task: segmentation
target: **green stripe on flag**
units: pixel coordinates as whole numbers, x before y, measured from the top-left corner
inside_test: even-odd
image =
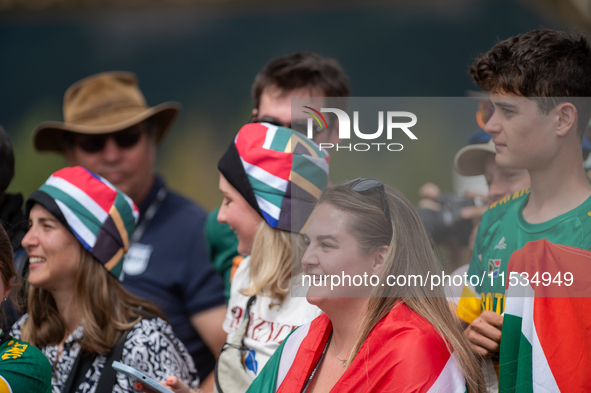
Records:
[[[61,201],[73,211],[87,229],[97,236],[100,228],[102,224],[95,215],[94,215],[84,206],[68,194],[57,188],[46,184],[43,184],[39,190],[45,192],[53,198]]]
[[[255,190],[254,193],[266,201],[275,206],[281,209],[283,200],[284,199],[283,195],[271,194],[260,191]]]
[[[123,264],[123,263],[118,262],[110,271],[111,274],[118,278],[120,278],[122,272]],[[124,257],[120,258],[123,259]]]
[[[505,314],[503,321],[503,331],[501,343],[499,370],[499,393],[528,393],[533,392],[532,355],[532,345],[522,333],[522,318],[511,314]]]
[[[289,132],[276,132],[274,137],[270,146],[270,149],[273,150],[283,152],[285,151],[291,137],[291,133]]]
[[[295,329],[289,333],[267,362],[262,370],[252,383],[246,393],[275,393],[276,391],[277,378],[282,354],[285,344],[290,336],[297,329]]]
[[[521,335],[519,350],[519,358],[517,359],[518,373],[515,385],[516,391],[526,393],[533,393],[533,376],[532,367],[533,363],[532,358],[532,346],[528,339],[522,334]]]
[[[319,158],[325,158],[329,155],[328,154],[327,150],[321,149],[323,150],[320,150],[318,145],[314,142],[310,140],[304,135],[296,131],[291,131],[294,136],[294,145],[292,145],[292,152],[297,143],[303,143],[307,145],[314,151],[315,151]]]
[[[256,194],[260,196],[264,199],[276,206],[281,208],[284,194],[284,192],[272,187],[265,183],[249,175],[247,175],[254,192]]]
[[[132,210],[127,201],[120,193],[118,193],[114,202],[114,206],[116,207],[120,214],[123,220],[127,233],[129,240],[131,237],[135,228],[135,222],[133,218],[133,214]],[[126,221],[125,218],[129,218]]]
[[[304,178],[309,181],[321,190],[327,187],[328,176],[326,172],[320,167],[312,164],[314,162],[303,156],[295,155],[292,161],[292,171],[298,174]]]

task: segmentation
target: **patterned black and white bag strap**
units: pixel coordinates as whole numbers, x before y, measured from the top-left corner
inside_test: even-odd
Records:
[[[78,387],[82,382],[86,374],[90,368],[97,356],[96,354],[88,354],[84,355],[81,348],[73,364],[67,379],[62,389],[62,393],[75,393]]]
[[[121,360],[123,349],[129,330],[122,333],[116,345],[108,355],[101,373],[95,393],[111,393],[115,384],[116,372],[111,365],[114,360]],[[62,389],[62,393],[75,393],[78,388],[83,381],[86,374],[96,359],[97,354],[88,354],[84,355],[81,348],[79,353],[71,369],[67,380]]]
[[[105,364],[100,377],[95,393],[112,393],[116,378],[116,372],[112,366],[113,361],[120,361],[122,357],[123,349],[129,333],[131,329],[123,332],[120,337],[116,345],[106,359]]]

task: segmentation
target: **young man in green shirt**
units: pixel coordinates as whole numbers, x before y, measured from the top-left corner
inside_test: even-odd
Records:
[[[505,284],[508,280],[507,267],[512,253],[531,241],[546,239],[553,243],[591,250],[591,186],[585,176],[581,146],[584,131],[591,115],[589,99],[580,97],[591,97],[591,50],[586,37],[545,29],[539,29],[499,42],[487,53],[478,57],[469,71],[478,86],[489,92],[495,111],[484,130],[491,135],[496,149],[496,164],[505,167],[528,170],[532,187],[492,204],[483,217],[477,236],[468,276],[474,284],[466,286],[456,313],[467,325],[465,333],[474,350],[485,357],[497,357],[499,352],[505,302]]]

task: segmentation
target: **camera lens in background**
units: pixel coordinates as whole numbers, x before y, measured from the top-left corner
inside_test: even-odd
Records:
[[[469,242],[469,237],[472,231],[473,225],[471,220],[465,220],[461,218],[461,210],[465,207],[475,205],[474,199],[467,197],[448,193],[441,196],[435,201],[441,204],[441,210],[435,210],[417,207],[415,208],[420,218],[428,233],[437,244],[443,244],[451,235],[457,239],[460,246],[467,246]]]

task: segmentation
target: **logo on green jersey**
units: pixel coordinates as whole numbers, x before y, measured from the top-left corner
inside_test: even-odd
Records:
[[[489,263],[488,275],[494,277],[498,277],[501,263],[501,259],[491,259],[490,258]]]

